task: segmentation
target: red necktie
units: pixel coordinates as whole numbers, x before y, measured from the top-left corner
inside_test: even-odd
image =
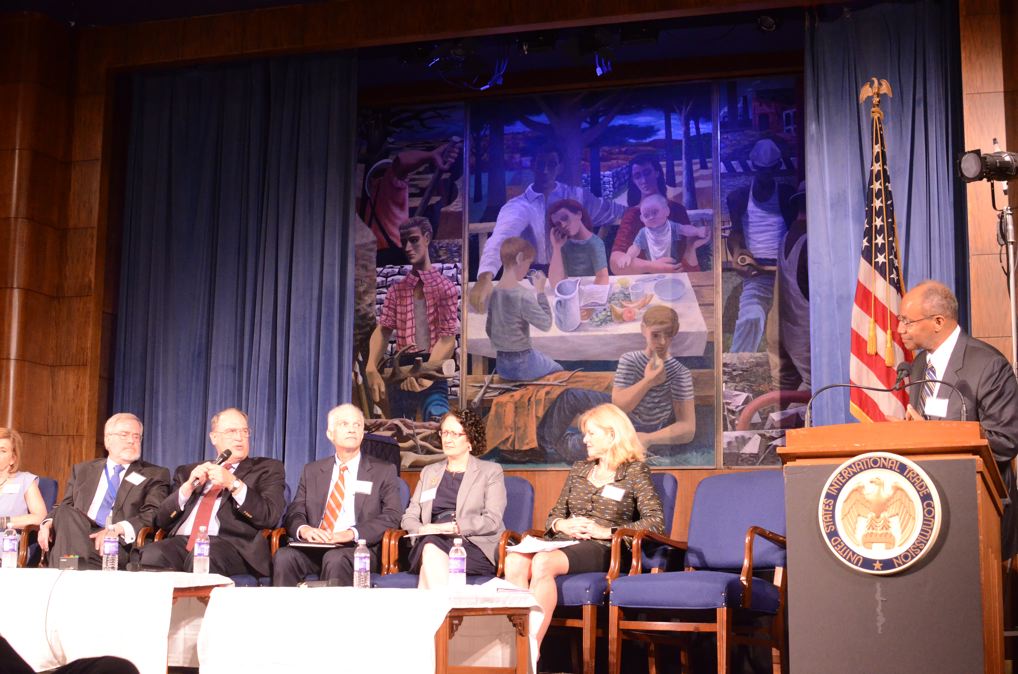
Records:
[[[202,497],[197,509],[197,511],[186,546],[186,550],[190,552],[194,549],[195,542],[202,526],[206,527],[207,532],[215,502],[223,488],[219,486],[213,486]]]
[[[348,467],[344,465],[339,468],[338,475],[326,505],[324,516],[322,520],[320,528],[326,531],[332,531],[340,515],[345,494],[345,473]]]

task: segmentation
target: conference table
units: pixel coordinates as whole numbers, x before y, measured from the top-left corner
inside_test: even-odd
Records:
[[[537,652],[535,634],[542,612],[529,592],[517,589],[500,579],[487,584],[447,590],[329,587],[303,588],[219,588],[212,590],[198,640],[198,653],[202,674],[275,673],[282,671],[334,671],[339,663],[343,672],[399,672],[403,674],[457,674],[461,672],[536,672]],[[235,638],[241,630],[244,639]]]
[[[0,579],[4,592],[4,610],[0,612],[0,633],[35,671],[52,669],[79,658],[113,655],[130,660],[142,674],[165,674],[168,665],[197,666],[196,646],[204,601],[214,588],[233,586],[231,579],[220,575],[167,572],[118,572],[45,569],[0,569]]]

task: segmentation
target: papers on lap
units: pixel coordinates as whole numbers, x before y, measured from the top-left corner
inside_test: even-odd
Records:
[[[533,537],[528,535],[524,537],[522,541],[516,545],[506,547],[507,551],[527,554],[534,553],[552,551],[573,545],[579,542],[575,540],[569,541],[550,541]]]
[[[336,543],[313,542],[301,541],[290,541],[287,545],[298,548],[330,548],[339,547],[340,544]]]

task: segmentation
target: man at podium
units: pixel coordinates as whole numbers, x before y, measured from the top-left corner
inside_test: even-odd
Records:
[[[898,321],[898,331],[906,348],[919,352],[912,364],[908,389],[911,401],[906,412],[906,419],[976,420],[980,423],[997,463],[1011,502],[1005,508],[1001,523],[1002,556],[1005,560],[1018,552],[1018,514],[1013,506],[1017,493],[1011,462],[1018,453],[1018,383],[1009,362],[993,347],[964,333],[958,324],[958,302],[952,291],[939,282],[928,280],[919,284],[903,296]],[[965,403],[967,419],[962,416],[962,398]]]

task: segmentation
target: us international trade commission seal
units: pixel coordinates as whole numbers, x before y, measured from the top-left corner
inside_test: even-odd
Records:
[[[827,545],[837,558],[853,568],[872,574],[892,574],[907,568],[918,561],[931,549],[937,538],[941,522],[941,502],[935,486],[923,469],[908,459],[891,453],[873,452],[857,456],[839,466],[832,474],[825,485],[819,505],[819,523]]]

